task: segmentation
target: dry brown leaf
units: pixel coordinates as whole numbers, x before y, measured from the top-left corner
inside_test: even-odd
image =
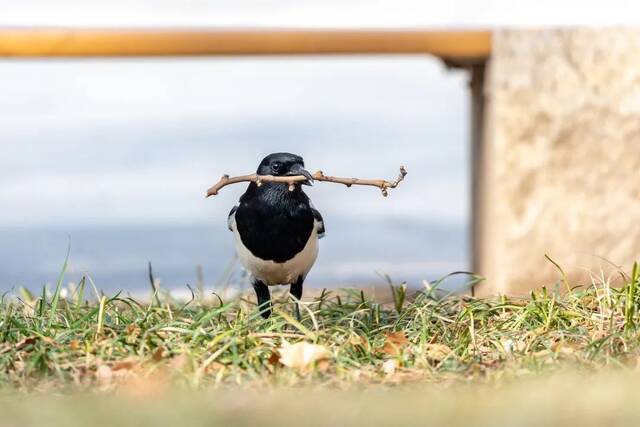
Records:
[[[70,341],[69,346],[71,350],[77,350],[80,348],[80,344],[79,341],[74,339],[75,340]]]
[[[133,323],[132,323],[128,325],[126,329],[127,339],[126,339],[128,343],[134,343],[137,339],[141,332],[140,328],[137,324]]]
[[[272,351],[267,361],[271,364],[271,365],[276,366],[278,365],[280,361],[280,357],[279,353],[274,351],[273,353]]]
[[[443,360],[451,354],[452,350],[447,346],[443,344],[426,344],[425,347],[425,351],[426,357],[430,360],[435,362],[439,362]]]
[[[154,352],[152,355],[152,359],[154,362],[158,362],[162,360],[164,355],[164,350],[162,347],[158,347]]]
[[[280,363],[286,366],[300,371],[304,371],[314,366],[317,362],[330,359],[332,354],[325,346],[304,342],[300,342],[293,344],[288,344],[285,340],[278,351],[280,356]]]
[[[226,365],[222,363],[215,361],[209,365],[209,369],[210,368],[215,371],[215,370],[224,369],[226,368]]]
[[[37,337],[31,336],[33,337],[27,337],[18,342],[15,346],[15,350],[21,350],[26,347],[33,344],[37,341]]]
[[[329,369],[331,365],[330,360],[328,359],[324,359],[317,361],[315,366],[318,371],[323,372],[327,372]]]
[[[386,339],[381,351],[387,354],[392,356],[396,356],[402,353],[403,348],[407,346],[409,342],[404,332],[399,331],[386,334]]]
[[[112,371],[126,370],[130,370],[134,368],[137,364],[138,363],[134,360],[131,359],[127,360],[123,360],[115,363],[112,368]]]
[[[395,344],[400,345],[405,345],[409,343],[409,341],[406,335],[403,331],[399,331],[397,332],[393,332],[386,335],[387,340]]]
[[[349,337],[349,344],[354,347],[359,347],[365,350],[370,350],[370,345],[367,339],[366,340],[363,336],[356,334],[354,334]]]
[[[17,343],[14,345],[7,344],[1,349],[0,350],[0,354],[6,353],[12,350],[14,350],[18,351],[23,349],[33,344],[37,341],[38,337],[27,337],[21,340]]]
[[[215,373],[222,369],[225,369],[226,367],[225,365],[219,362],[215,361],[206,366],[204,372],[208,374]]]

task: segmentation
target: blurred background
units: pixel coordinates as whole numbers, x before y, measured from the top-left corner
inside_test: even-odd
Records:
[[[468,74],[448,70],[435,58],[416,56],[377,56],[249,58],[97,59],[0,60],[0,136],[0,291],[24,286],[33,290],[56,280],[71,242],[67,280],[77,281],[87,272],[104,291],[148,289],[147,262],[151,261],[163,287],[179,289],[196,282],[196,267],[201,266],[207,286],[227,280],[224,272],[233,264],[233,239],[226,227],[226,215],[244,189],[241,185],[225,188],[217,198],[204,200],[204,191],[224,173],[239,174],[253,172],[262,157],[274,151],[290,151],[304,156],[307,168],[341,176],[395,178],[399,164],[405,164],[410,174],[401,187],[384,200],[376,190],[320,184],[307,191],[325,217],[327,236],[321,243],[320,256],[308,279],[309,286],[326,287],[384,283],[378,274],[387,272],[395,282],[406,281],[413,285],[468,267],[469,191],[469,115]],[[0,26],[206,27],[478,28],[503,26],[574,25],[636,25],[639,6],[625,1],[596,2],[426,1],[110,1],[0,1]]]
[[[399,164],[406,164],[412,177],[386,199],[376,189],[319,184],[307,191],[326,218],[328,234],[322,242],[321,257],[308,281],[322,286],[377,280],[376,269],[406,279],[462,268],[466,261],[467,177],[464,116],[467,111],[462,76],[447,76],[441,65],[426,58],[396,58],[250,59],[150,59],[144,60],[6,61],[0,71],[6,96],[0,102],[5,120],[1,132],[9,143],[8,156],[2,156],[0,195],[6,205],[2,212],[2,259],[9,261],[2,270],[2,283],[32,287],[56,278],[65,256],[69,234],[71,238],[70,278],[88,271],[100,286],[110,289],[146,285],[146,261],[152,261],[159,279],[170,287],[193,283],[197,264],[203,267],[205,280],[217,279],[233,255],[233,239],[226,226],[226,216],[244,190],[245,184],[225,188],[218,197],[205,200],[204,191],[224,173],[239,174],[254,172],[261,159],[270,152],[287,151],[302,154],[309,170],[321,169],[333,175],[395,178]]]

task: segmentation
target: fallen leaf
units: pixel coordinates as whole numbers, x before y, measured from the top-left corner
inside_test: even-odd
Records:
[[[409,343],[409,341],[404,332],[400,331],[396,332],[394,332],[386,334],[387,341],[389,341],[395,344],[400,345],[405,345]]]
[[[164,353],[164,349],[162,347],[158,347],[154,352],[152,356],[152,360],[156,362],[162,361]]]
[[[96,377],[99,385],[103,386],[108,385],[112,382],[113,376],[113,374],[111,368],[106,365],[101,365],[97,368],[96,373]]]
[[[125,370],[129,370],[133,369],[136,365],[136,361],[132,360],[123,360],[118,362],[117,362],[113,365],[112,370],[113,371]]]
[[[137,339],[141,332],[141,331],[140,327],[136,324],[134,323],[127,325],[126,330],[127,337],[126,339],[128,343],[135,343]]]
[[[426,344],[425,347],[425,351],[426,357],[430,360],[435,362],[439,362],[445,359],[451,354],[452,350],[447,346],[443,344]]]
[[[354,334],[350,336],[349,340],[349,344],[354,347],[364,349],[362,350],[369,351],[370,349],[370,345],[367,339],[366,340],[363,336],[356,334]]]
[[[313,366],[316,362],[329,359],[332,354],[327,348],[321,345],[313,344],[306,342],[299,342],[291,345],[284,341],[282,346],[278,350],[280,357],[280,363],[288,367],[303,371],[308,369]]]
[[[0,354],[6,353],[12,350],[12,349],[18,351],[23,349],[29,346],[34,344],[37,340],[39,338],[35,337],[26,337],[14,345],[13,346],[9,344],[5,345],[1,350],[0,348]]]
[[[382,364],[382,369],[386,376],[390,376],[394,374],[396,371],[398,367],[398,361],[395,359],[390,359],[386,361]]]
[[[79,341],[74,339],[69,344],[70,349],[72,350],[76,350],[80,348],[80,344]]]
[[[274,352],[271,353],[267,361],[272,365],[276,366],[277,365],[278,365],[280,361],[280,357],[279,353],[274,351]]]
[[[23,339],[16,344],[15,346],[15,350],[21,350],[26,347],[33,344],[37,341],[37,337],[28,337]]]
[[[400,331],[386,334],[385,342],[382,348],[382,352],[392,356],[396,356],[400,354],[402,350],[409,342],[404,332]]]
[[[215,361],[206,366],[204,372],[208,374],[215,373],[223,369],[226,369],[226,366],[219,362]]]
[[[327,372],[330,366],[330,360],[328,359],[321,359],[323,360],[319,360],[316,364],[316,369],[321,372]]]

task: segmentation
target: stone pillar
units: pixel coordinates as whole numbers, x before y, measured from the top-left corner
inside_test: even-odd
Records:
[[[486,67],[486,61],[480,61],[467,68],[470,74],[469,87],[471,104],[470,112],[471,124],[470,128],[471,158],[471,190],[470,251],[472,271],[481,271],[483,264],[483,227],[484,219],[483,210],[484,174],[485,151],[484,144],[486,104],[486,98],[484,94]],[[476,291],[472,288],[472,294]]]
[[[495,32],[493,49],[484,88],[486,98],[484,135],[480,155],[482,160],[481,203],[476,209],[480,219],[477,232],[480,238],[475,249],[478,253],[477,271],[488,279],[476,287],[476,295],[509,294],[518,295],[543,285],[551,286],[559,280],[560,274],[545,257],[546,253],[565,269],[572,284],[589,284],[594,274],[600,281],[602,276],[618,280],[617,269],[629,270],[633,261],[640,258],[640,31],[616,29],[606,30],[511,30]]]

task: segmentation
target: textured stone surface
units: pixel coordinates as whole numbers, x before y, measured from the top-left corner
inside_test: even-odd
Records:
[[[488,98],[484,147],[485,152],[480,273],[489,279],[476,289],[480,295],[499,293],[519,294],[532,288],[558,280],[559,274],[543,255],[548,254],[566,269],[572,282],[589,282],[587,269],[596,274],[609,275],[615,268],[601,257],[629,270],[633,261],[640,258],[640,31],[618,30],[572,30],[504,31],[495,33],[493,53],[484,90]]]

